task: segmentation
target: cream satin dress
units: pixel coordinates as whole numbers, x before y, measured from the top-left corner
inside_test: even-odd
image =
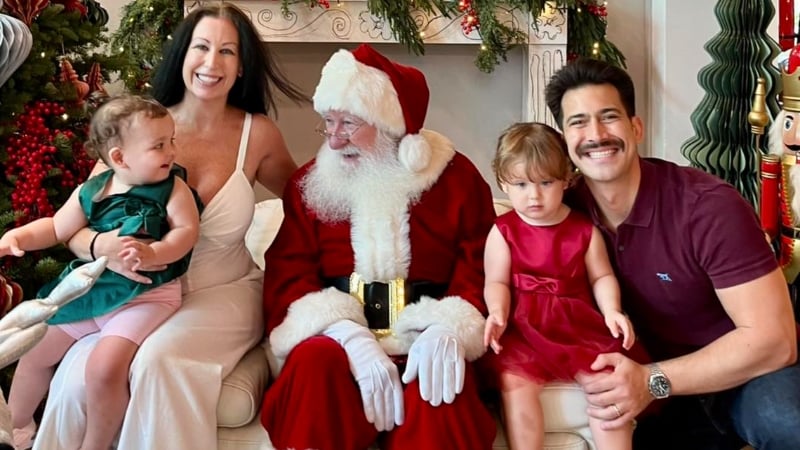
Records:
[[[262,289],[263,274],[254,263],[245,245],[245,235],[253,218],[255,195],[243,169],[252,116],[246,114],[235,170],[202,213],[199,243],[195,247],[188,272],[182,278],[183,304],[177,312],[144,341],[132,364],[130,376],[131,397],[117,446],[119,450],[165,449],[176,450],[217,449],[216,409],[222,381],[245,353],[259,342],[263,334]],[[80,448],[86,423],[84,381],[85,363],[97,340],[96,334],[77,342],[64,358],[52,383],[45,412],[33,448],[37,450],[71,450]]]

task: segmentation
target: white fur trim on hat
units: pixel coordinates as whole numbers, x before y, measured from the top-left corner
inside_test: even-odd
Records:
[[[320,81],[313,96],[314,110],[321,114],[333,110],[345,112],[355,115],[378,128],[398,137],[406,134],[404,115],[395,89],[388,75],[380,70],[366,65],[356,60],[352,53],[346,50],[338,50],[323,67]]]
[[[437,324],[444,325],[455,333],[459,342],[465,349],[465,356],[468,361],[474,361],[484,354],[483,336],[485,324],[485,318],[474,306],[460,296],[450,296],[437,300],[423,295],[419,302],[405,306],[393,328],[393,335],[381,340],[381,344],[388,354],[407,354],[410,347],[420,334],[431,325]]]
[[[359,303],[357,299],[332,287],[325,289],[307,294],[292,303],[283,322],[272,330],[269,337],[270,349],[276,360],[273,370],[279,369],[292,349],[297,345],[308,338],[319,334],[330,325],[341,320],[351,320],[366,327],[367,323],[363,310],[363,305]]]

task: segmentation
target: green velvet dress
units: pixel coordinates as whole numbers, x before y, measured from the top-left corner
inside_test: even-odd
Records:
[[[110,170],[89,179],[82,187],[79,193],[79,201],[88,219],[90,229],[99,232],[105,232],[119,228],[119,236],[148,237],[159,241],[169,230],[166,207],[172,192],[176,174],[174,170],[165,181],[152,184],[135,186],[125,193],[108,196],[98,201],[93,200],[104,189],[114,172]],[[110,270],[105,270],[89,292],[65,305],[47,322],[51,324],[69,323],[101,316],[118,308],[142,293],[179,277],[188,269],[191,251],[181,259],[171,264],[165,270],[142,273],[152,280],[152,284],[144,284],[133,281]],[[86,263],[82,260],[73,260],[56,279],[44,286],[38,293],[39,298],[45,298],[61,280],[74,269]]]

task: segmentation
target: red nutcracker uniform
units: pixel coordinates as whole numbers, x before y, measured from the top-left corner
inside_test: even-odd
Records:
[[[782,110],[776,119],[770,130],[770,154],[763,157],[761,165],[762,188],[760,206],[762,226],[772,240],[776,240],[780,265],[789,284],[795,284],[800,273],[800,194],[800,168],[798,164],[800,152],[800,72],[800,47],[796,47],[790,51],[785,67],[781,67],[782,77]]]
[[[382,435],[366,420],[359,391],[348,364],[348,357],[337,341],[321,335],[323,330],[341,320],[370,325],[387,355],[405,355],[423,330],[433,325],[443,325],[454,331],[470,362],[484,353],[482,338],[484,317],[482,256],[485,239],[495,218],[490,188],[468,159],[456,151],[448,138],[409,122],[410,105],[400,100],[405,123],[395,124],[402,132],[397,156],[408,170],[408,178],[402,186],[387,186],[388,192],[403,192],[402,196],[374,194],[385,201],[368,200],[353,207],[348,220],[335,222],[323,220],[304,198],[304,181],[315,169],[316,159],[297,171],[284,192],[284,223],[266,255],[264,299],[273,369],[280,374],[265,396],[261,420],[277,448],[365,449],[378,439],[384,449],[491,449],[495,431],[494,423],[481,402],[469,363],[463,391],[449,404],[434,406],[420,397],[419,379],[404,388],[405,423]],[[332,68],[362,70],[362,58],[369,58],[374,50],[361,47],[352,54],[340,50],[325,67],[314,98],[316,111],[338,110],[351,112],[382,129],[392,129],[391,113],[376,112],[341,91],[365,81],[363,72],[354,78],[332,73]],[[388,322],[380,324],[386,303],[358,301],[358,291],[377,285],[399,288],[407,304],[389,306]],[[391,90],[370,80],[369,90],[382,104],[404,98],[404,87],[396,82]],[[411,292],[429,285],[441,287],[436,295],[416,295]],[[350,280],[350,289],[337,289],[332,280]],[[427,88],[415,87],[416,100],[424,93],[427,109]]]

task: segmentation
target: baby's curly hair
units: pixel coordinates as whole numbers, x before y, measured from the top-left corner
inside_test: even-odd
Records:
[[[129,126],[134,117],[141,112],[148,118],[160,118],[170,114],[164,106],[152,99],[134,95],[125,94],[112,97],[100,106],[92,115],[88,139],[84,144],[88,155],[96,159],[100,159],[107,165],[111,166],[108,156],[109,150],[122,144],[121,134],[123,129]]]
[[[568,155],[567,145],[560,133],[546,124],[536,122],[514,123],[500,135],[492,165],[498,187],[510,180],[512,167],[519,162],[525,162],[527,176],[532,180],[538,177],[544,177],[567,181],[571,180],[574,169]]]

